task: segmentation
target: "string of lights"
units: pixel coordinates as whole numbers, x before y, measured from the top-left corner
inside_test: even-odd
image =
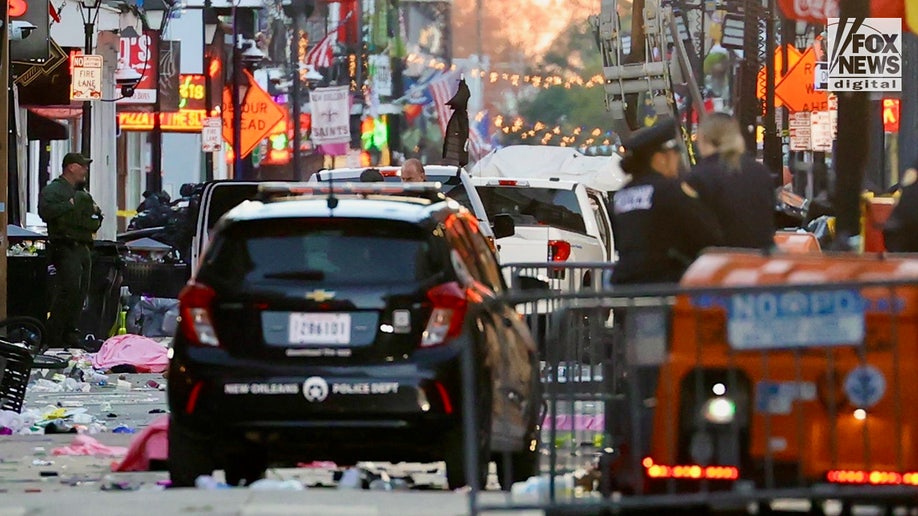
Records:
[[[533,123],[528,123],[518,116],[509,120],[501,115],[496,115],[491,123],[496,129],[508,135],[518,135],[523,140],[540,138],[542,145],[554,142],[562,146],[589,145],[611,145],[612,141],[608,134],[603,129],[598,127],[587,130],[582,127],[575,127],[567,134],[562,134],[563,128],[559,125],[549,128],[547,124],[541,121]],[[480,121],[483,114],[476,115],[476,120]]]
[[[558,74],[546,76],[487,71],[478,68],[474,68],[465,72],[472,76],[477,76],[493,84],[502,81],[510,82],[514,86],[519,86],[524,83],[535,87],[548,88],[555,86],[561,86],[567,89],[575,87],[583,87],[590,88],[603,85],[605,81],[601,73],[587,78],[574,75],[563,76]],[[455,64],[448,66],[443,62],[435,58],[427,58],[414,54],[409,54],[406,59],[408,64],[423,64],[430,68],[444,71],[448,69],[452,71],[458,69]]]

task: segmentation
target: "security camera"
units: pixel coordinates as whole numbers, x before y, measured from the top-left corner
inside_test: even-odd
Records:
[[[132,68],[128,66],[125,66],[123,62],[119,62],[119,67],[116,71],[114,78],[116,83],[120,88],[123,97],[132,97],[138,84],[142,78],[142,75]]]
[[[29,37],[37,28],[36,26],[29,22],[18,20],[10,21],[9,40],[14,41],[23,40]]]

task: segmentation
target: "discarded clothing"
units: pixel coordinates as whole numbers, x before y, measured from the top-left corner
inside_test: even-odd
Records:
[[[112,470],[116,472],[141,471],[150,471],[150,461],[164,461],[168,459],[168,435],[169,415],[165,414],[157,418],[131,441],[127,454],[120,464],[113,466]]]
[[[160,373],[166,370],[168,366],[167,350],[164,346],[149,338],[137,335],[126,334],[112,337],[106,340],[99,352],[92,357],[93,367],[97,369],[107,369],[125,364],[133,365],[140,372]]]
[[[77,455],[82,456],[89,455],[112,456],[121,456],[127,454],[127,447],[109,446],[100,443],[94,438],[87,435],[79,435],[73,439],[69,446],[59,447],[52,450],[52,455]]]

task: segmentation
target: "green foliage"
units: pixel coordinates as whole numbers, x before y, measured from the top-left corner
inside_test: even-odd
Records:
[[[559,145],[561,136],[571,136],[579,126],[581,133],[576,144],[585,143],[594,128],[607,129],[611,127],[611,115],[605,110],[603,89],[599,84],[590,87],[574,84],[569,87],[562,85],[539,89],[535,96],[520,102],[519,113],[525,122],[524,131],[540,121],[547,127],[533,137],[522,139],[522,132],[504,135],[505,144],[522,143],[535,143],[540,141],[545,131],[560,126],[560,135],[549,141],[549,145]],[[530,72],[537,76],[559,76],[564,79],[579,77],[585,82],[602,73],[602,61],[592,28],[587,21],[574,23],[559,36],[544,56],[542,65]]]

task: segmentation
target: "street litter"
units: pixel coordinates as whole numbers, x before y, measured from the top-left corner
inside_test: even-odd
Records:
[[[127,452],[127,447],[109,446],[99,443],[96,439],[86,435],[77,435],[69,446],[55,448],[51,451],[53,455],[90,455],[113,456],[124,456]]]
[[[251,484],[249,487],[252,490],[265,491],[274,490],[301,491],[305,489],[304,485],[300,482],[294,479],[285,480],[273,479],[259,479]]]
[[[100,350],[92,358],[93,366],[97,369],[106,370],[116,366],[127,364],[136,367],[138,372],[147,372],[160,373],[166,370],[168,366],[167,349],[161,344],[149,338],[138,335],[125,334],[112,337],[105,341]]]

